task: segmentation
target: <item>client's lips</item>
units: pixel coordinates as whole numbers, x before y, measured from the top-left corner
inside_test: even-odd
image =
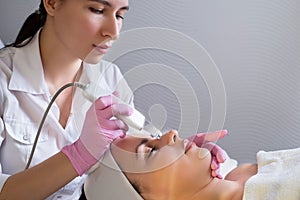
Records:
[[[195,143],[190,141],[186,139],[184,141],[184,145],[185,153],[187,153],[192,147]]]

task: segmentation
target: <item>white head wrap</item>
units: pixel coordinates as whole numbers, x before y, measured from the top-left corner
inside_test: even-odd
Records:
[[[121,170],[111,154],[110,148],[105,154],[103,158],[99,163],[99,167],[89,174],[86,180],[84,187],[85,194],[88,200],[143,200],[143,198],[137,193]]]
[[[0,38],[0,48],[4,47],[4,45],[2,41],[1,40]]]

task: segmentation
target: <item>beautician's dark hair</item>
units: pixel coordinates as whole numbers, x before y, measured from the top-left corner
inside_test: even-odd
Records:
[[[25,21],[20,30],[17,36],[15,42],[8,46],[18,47],[22,47],[28,44],[40,28],[44,26],[46,19],[47,13],[44,6],[43,0],[41,0],[41,2],[39,6],[39,9],[37,10],[29,16],[28,17]]]

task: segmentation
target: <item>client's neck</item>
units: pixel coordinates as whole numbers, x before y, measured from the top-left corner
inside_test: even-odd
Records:
[[[244,187],[242,186],[244,185],[237,181],[221,180],[223,179],[214,178],[207,186],[200,191],[197,192],[192,199],[193,200],[205,199],[206,200],[242,200],[243,192]]]
[[[242,200],[244,188],[246,182],[249,178],[257,173],[257,164],[244,164],[237,167],[233,170],[227,174],[227,176],[223,179],[214,178],[208,183],[206,187],[199,191],[198,191],[196,195],[193,196],[196,197],[191,199],[195,200],[203,199],[210,200]]]

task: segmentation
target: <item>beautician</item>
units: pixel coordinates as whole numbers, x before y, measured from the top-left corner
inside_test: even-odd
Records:
[[[0,125],[0,199],[24,199],[83,199],[82,188],[88,171],[101,157],[112,141],[125,135],[128,128],[121,120],[111,119],[114,113],[129,115],[133,112],[127,104],[133,105],[132,92],[123,78],[117,66],[101,59],[118,37],[122,26],[124,16],[128,9],[128,0],[42,0],[38,10],[29,16],[25,22],[14,43],[0,50],[0,112],[1,116]],[[121,104],[111,95],[106,95],[97,99],[93,104],[88,102],[82,95],[79,89],[71,87],[64,90],[58,97],[50,110],[38,140],[37,146],[29,168],[26,168],[40,122],[47,107],[56,91],[68,83],[81,82],[87,84],[91,82],[96,82],[111,93],[115,92],[127,105]],[[218,163],[224,162],[223,151],[217,145],[211,153],[217,158],[212,165],[216,176],[218,176]],[[195,137],[198,145],[207,142],[201,134]]]

